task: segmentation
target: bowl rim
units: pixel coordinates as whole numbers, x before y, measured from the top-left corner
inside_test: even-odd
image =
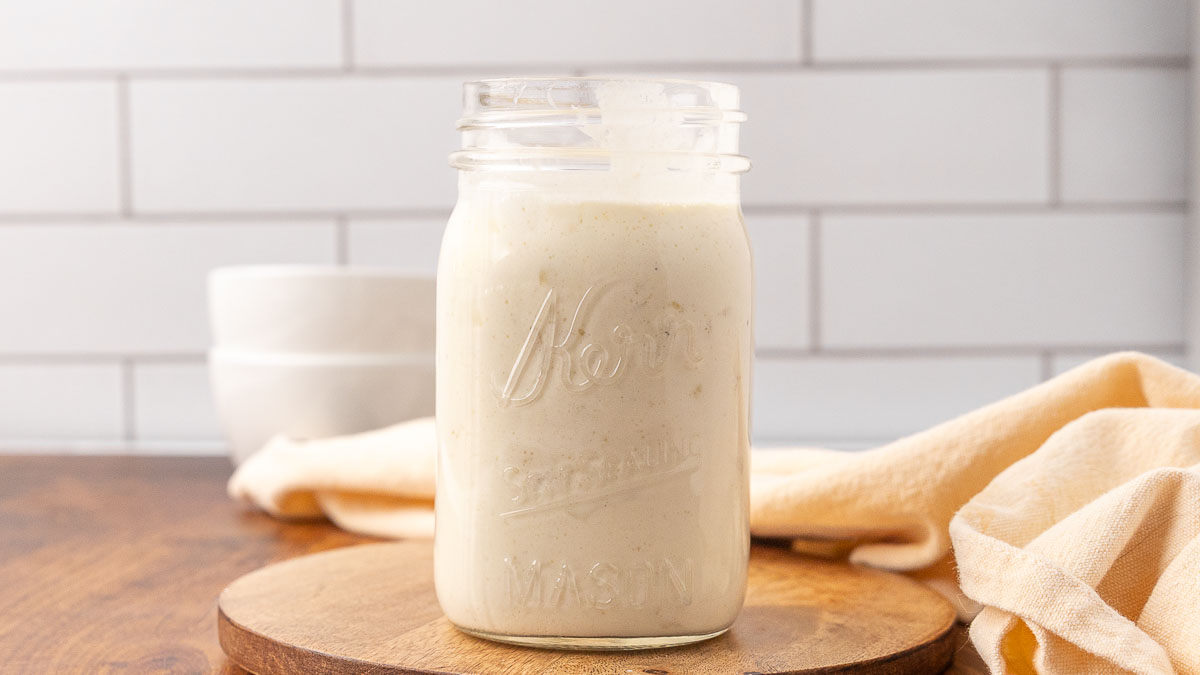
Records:
[[[335,277],[341,279],[351,278],[414,281],[434,283],[437,278],[428,274],[419,273],[409,270],[374,265],[360,266],[329,264],[250,264],[222,266],[209,270],[208,277],[210,282],[227,279],[254,278],[308,278],[317,279]]]
[[[346,352],[326,353],[292,352],[270,352],[213,347],[209,350],[207,360],[210,365],[226,365],[276,367],[337,367],[354,366],[358,367],[375,366],[434,366],[435,356],[432,351],[396,353],[350,353]]]

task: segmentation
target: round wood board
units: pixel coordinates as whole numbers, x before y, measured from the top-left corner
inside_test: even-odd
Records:
[[[866,673],[891,675],[938,673],[952,661],[955,611],[940,595],[903,576],[805,557],[779,548],[756,546],[752,549],[747,600],[732,629],[720,637],[689,646],[629,652],[555,651],[504,645],[468,636],[451,627],[438,608],[432,581],[432,546],[428,541],[362,545],[309,555],[264,567],[231,583],[220,595],[218,629],[221,646],[234,662],[257,675],[312,672],[331,673],[526,673],[530,672],[609,673]]]

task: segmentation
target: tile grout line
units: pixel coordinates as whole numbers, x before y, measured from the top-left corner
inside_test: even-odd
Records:
[[[123,417],[123,441],[130,442],[136,440],[136,424],[137,420],[136,413],[136,397],[135,364],[132,358],[125,357],[121,361]]]
[[[24,363],[35,363],[49,365],[100,363],[120,366],[127,361],[134,365],[138,363],[175,364],[194,364],[203,365],[208,361],[206,351],[172,353],[168,352],[128,352],[110,354],[78,351],[59,353],[18,352],[0,353],[0,365],[6,365]]]
[[[1183,213],[1187,208],[1187,201],[1100,202],[1096,201],[1073,201],[1064,203],[1061,207],[1050,207],[1044,200],[1024,203],[966,202],[931,202],[889,203],[883,202],[843,203],[775,203],[743,203],[743,209],[746,213],[758,215],[771,214],[804,214],[816,210],[827,214],[904,215],[981,214],[998,215],[1051,214],[1066,210],[1082,213],[1125,213],[1162,212]]]
[[[1051,64],[1048,73],[1048,175],[1048,196],[1050,205],[1056,208],[1062,206],[1061,186],[1062,182],[1062,69],[1060,64]]]
[[[335,218],[335,260],[338,265],[345,266],[349,264],[349,226],[347,217],[343,215]]]
[[[132,160],[132,125],[131,121],[129,81],[127,75],[119,75],[116,82],[117,94],[118,153],[119,206],[121,215],[125,217],[131,217],[133,213]]]
[[[800,0],[801,4],[800,31],[801,50],[800,59],[801,64],[805,66],[811,66],[813,62],[813,4],[814,0]]]
[[[221,456],[227,454],[225,441],[215,438],[197,438],[193,440],[149,440],[131,441],[94,437],[80,437],[67,439],[34,437],[30,439],[0,438],[0,455],[30,453],[35,455],[48,454],[92,455],[97,454],[142,454],[162,456]]]
[[[353,0],[342,0],[341,7],[341,18],[342,24],[341,28],[342,50],[342,70],[347,72],[355,70],[354,49],[355,45],[354,16],[354,9]]]
[[[217,223],[230,222],[236,224],[254,222],[302,221],[327,224],[329,220],[343,217],[367,220],[426,219],[433,218],[446,219],[452,211],[451,206],[443,209],[420,208],[373,211],[217,211],[171,212],[149,212],[142,210],[127,216],[116,213],[79,212],[41,213],[12,213],[0,212],[0,226],[11,224],[22,225],[48,223],[78,224],[83,222],[105,224],[144,224],[167,225],[174,223],[190,224],[206,221]]]
[[[808,250],[809,312],[809,336],[810,349],[815,352],[821,350],[821,218],[820,211],[814,211],[809,214]]]
[[[1165,201],[1112,202],[1070,201],[1054,208],[1043,201],[1023,203],[973,203],[967,202],[919,203],[865,203],[785,204],[743,203],[743,211],[751,215],[805,215],[818,210],[827,214],[904,215],[955,215],[960,214],[1005,215],[1051,214],[1065,212],[1118,214],[1185,213],[1187,202]],[[305,211],[215,211],[199,210],[191,212],[149,212],[142,210],[126,215],[115,212],[0,212],[0,226],[62,223],[74,225],[84,223],[133,225],[138,224],[168,225],[174,223],[193,224],[198,222],[227,223],[297,221],[324,222],[342,216],[355,219],[376,220],[447,218],[452,209],[448,206],[444,208],[405,208],[353,211],[319,210]]]
[[[840,347],[824,345],[820,349],[779,347],[758,347],[755,354],[761,358],[778,359],[805,359],[814,357],[843,359],[870,358],[945,358],[968,357],[1040,357],[1046,353],[1059,354],[1094,355],[1098,356],[1116,351],[1169,352],[1183,352],[1185,345],[1181,343],[1103,344],[1086,345],[1078,344],[1067,344],[1007,345],[1003,344],[951,346],[947,345],[922,346]]]
[[[1039,354],[1040,362],[1040,373],[1041,381],[1045,382],[1054,376],[1053,370],[1053,353],[1047,349]]]
[[[1044,56],[1040,57],[1001,57],[982,59],[915,59],[844,61],[826,60],[809,64],[808,68],[816,70],[847,71],[1043,69],[1050,65],[1075,68],[1188,68],[1189,60],[1187,56],[1099,57],[1059,58]],[[336,78],[347,74],[345,64],[325,67],[251,67],[245,68],[189,67],[109,69],[0,70],[0,81],[107,80],[122,76],[133,79]],[[539,69],[648,71],[779,73],[795,72],[797,62],[793,60],[716,62],[699,60],[633,63],[613,62],[582,63],[569,61],[548,62],[536,64]],[[536,66],[522,62],[500,63],[479,62],[436,65],[353,65],[356,75],[388,77],[447,77],[525,69]]]
[[[1057,355],[1100,355],[1111,352],[1128,350],[1165,353],[1182,353],[1186,346],[1182,341],[1161,343],[1123,344],[1034,344],[1030,345],[1004,344],[950,346],[840,347],[822,346],[820,350],[808,348],[773,347],[756,347],[756,356],[773,359],[836,358],[901,358],[990,357],[1014,356],[1041,357],[1046,354]],[[0,353],[0,365],[25,364],[54,365],[92,363],[120,364],[127,362],[135,366],[139,363],[194,365],[205,365],[207,358],[206,352],[200,350],[192,352],[131,352],[110,354],[90,352],[49,353],[27,352]]]

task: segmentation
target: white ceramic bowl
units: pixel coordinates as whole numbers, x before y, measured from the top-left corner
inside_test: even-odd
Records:
[[[256,352],[363,354],[371,353],[401,354],[434,350],[435,280],[385,269],[324,266],[281,266],[226,267],[211,271],[208,281],[210,317],[215,347]]]
[[[210,374],[217,410],[224,427],[235,463],[239,463],[279,433],[297,439],[321,438],[373,430],[409,419],[434,414],[434,361],[432,353],[407,355],[280,355],[238,352],[214,348],[209,355]]]

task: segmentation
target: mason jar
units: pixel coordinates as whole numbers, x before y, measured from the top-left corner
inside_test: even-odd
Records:
[[[498,641],[558,648],[621,649],[670,646],[709,638],[728,630],[742,605],[747,575],[749,414],[753,354],[751,254],[740,206],[739,175],[750,165],[737,151],[739,93],[733,85],[675,80],[570,78],[489,80],[465,84],[462,149],[450,158],[459,171],[459,198],[445,232],[438,269],[436,384],[438,449],[435,558],[436,593],[447,618],[464,632]]]

